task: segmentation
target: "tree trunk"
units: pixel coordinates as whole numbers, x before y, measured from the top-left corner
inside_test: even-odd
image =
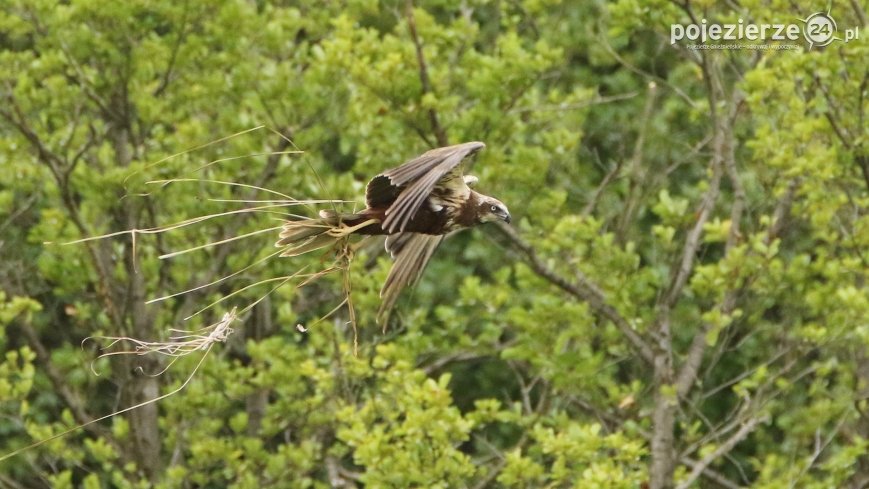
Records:
[[[130,455],[151,481],[163,470],[160,461],[161,444],[160,440],[158,410],[156,403],[150,403],[128,412],[127,416],[130,426],[131,438]],[[130,326],[130,336],[137,338],[152,338],[154,334],[153,314],[145,308],[145,286],[143,276],[139,273],[133,247],[126,246],[125,266],[128,279],[127,295],[123,298],[124,304],[117,304],[116,309],[124,311],[126,317],[124,322]],[[129,361],[121,362],[125,371],[123,377],[125,381],[122,387],[122,407],[137,405],[156,398],[160,395],[160,379],[150,375],[160,370],[160,362],[152,358],[135,356]],[[124,167],[128,167],[132,160],[129,133],[125,126],[115,126],[112,132],[112,140],[117,163]],[[129,199],[125,199],[119,224],[125,229],[140,228],[136,204]]]
[[[653,431],[651,443],[650,489],[664,489],[673,487],[674,458],[675,454],[674,445],[674,437],[675,415],[677,399],[673,382],[673,370],[669,318],[669,314],[665,313],[659,323],[658,336],[655,346],[653,365],[654,371],[655,403],[653,414]]]

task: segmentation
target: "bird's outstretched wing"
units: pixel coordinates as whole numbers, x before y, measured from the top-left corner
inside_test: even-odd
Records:
[[[422,274],[430,258],[445,236],[405,232],[389,235],[386,240],[386,247],[395,261],[385,282],[381,289],[380,294],[382,301],[378,316],[378,322],[385,326],[390,311],[397,300],[402,290],[416,282]]]
[[[465,198],[470,191],[463,177],[460,164],[466,157],[486,146],[481,142],[470,142],[452,146],[433,149],[415,158],[396,168],[387,171],[376,177],[369,183],[366,194],[368,205],[391,202],[382,225],[383,229],[389,234],[403,231],[425,200],[436,186],[454,197]]]

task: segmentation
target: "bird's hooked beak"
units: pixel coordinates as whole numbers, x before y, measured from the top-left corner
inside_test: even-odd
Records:
[[[498,207],[495,213],[495,217],[496,216],[505,222],[505,223],[510,224],[511,220],[511,215],[507,207],[502,202]]]

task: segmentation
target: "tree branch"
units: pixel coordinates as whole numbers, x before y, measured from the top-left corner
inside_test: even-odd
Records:
[[[736,167],[735,156],[735,143],[732,129],[740,101],[740,95],[735,90],[731,102],[731,109],[726,125],[721,128],[724,132],[723,147],[716,147],[716,151],[723,151],[723,164],[734,193],[734,200],[732,205],[730,218],[731,224],[725,248],[725,257],[729,254],[740,238],[740,223],[745,205],[746,195]],[[713,327],[711,323],[705,323],[695,334],[682,367],[677,376],[676,385],[677,393],[680,398],[686,396],[696,379],[707,345],[706,337]],[[728,289],[719,307],[723,314],[728,315],[732,312],[736,304],[736,287]]]
[[[583,409],[591,413],[605,426],[608,424],[615,426],[624,426],[626,420],[621,416],[598,408],[591,403],[575,396],[571,396],[570,400],[578,405]],[[739,489],[740,485],[730,480],[722,474],[706,466],[703,470],[704,476],[727,489]],[[686,455],[682,455],[678,459],[685,465],[692,468],[698,465],[698,461]],[[636,428],[637,433],[647,440],[651,438],[651,434],[647,431],[641,428]]]
[[[519,250],[527,257],[526,262],[538,275],[576,298],[588,303],[594,312],[610,320],[627,339],[638,354],[647,362],[652,363],[652,351],[649,345],[621,314],[607,302],[601,290],[580,272],[578,274],[579,282],[575,284],[567,281],[552,270],[539,258],[534,248],[522,238],[518,234],[511,226],[499,222],[496,228]]]
[[[718,106],[724,94],[720,71],[717,67],[716,58],[700,51],[700,65],[707,90],[710,123],[713,131],[713,152],[710,164],[712,175],[697,212],[695,224],[686,236],[680,258],[676,264],[668,289],[657,301],[657,316],[651,331],[653,338],[653,383],[655,399],[652,417],[651,460],[649,474],[651,489],[662,489],[672,487],[675,464],[675,442],[674,435],[678,393],[674,386],[673,351],[671,328],[671,311],[678,300],[693,270],[695,258],[700,245],[704,226],[710,217],[718,197],[724,162],[729,140],[730,125]],[[683,7],[690,17],[694,15],[687,2]],[[702,358],[702,351],[697,355]]]
[[[419,68],[419,75],[423,94],[433,93],[427,65],[424,55],[422,45],[417,32],[413,8],[414,8],[412,0],[408,0],[407,4],[406,13],[409,34],[415,47]],[[440,146],[448,146],[448,141],[446,133],[440,123],[437,112],[434,108],[430,108],[428,111],[431,128],[435,135],[437,142]]]
[[[69,387],[68,381],[61,372],[57,370],[51,360],[50,353],[40,339],[38,334],[27,320],[19,322],[19,327],[27,339],[28,343],[35,353],[38,360],[52,384],[57,394],[70,410],[76,423],[84,425],[86,430],[97,436],[103,437],[108,434],[108,430],[96,424],[87,424],[94,419],[85,411],[83,402]],[[114,444],[114,438],[106,437],[107,441]]]
[[[595,209],[601,196],[606,188],[620,173],[622,166],[622,161],[620,158],[607,173],[596,188],[589,200],[583,208],[581,212],[581,216],[590,216]]]
[[[730,452],[734,447],[751,433],[759,423],[763,422],[766,418],[761,417],[759,418],[751,418],[736,432],[730,437],[714,451],[695,464],[687,479],[678,485],[676,489],[688,489],[711,463],[722,456]]]
[[[693,269],[694,262],[704,227],[710,216],[718,196],[722,171],[720,158],[717,150],[712,162],[712,177],[709,183],[709,187],[699,207],[695,224],[686,237],[678,267],[674,275],[669,288],[663,299],[663,305],[668,309],[675,305]]]
[[[188,16],[190,8],[190,2],[185,0],[181,22],[181,29],[173,46],[170,58],[165,71],[162,77],[159,85],[153,92],[154,97],[160,96],[168,86],[171,80],[171,76],[175,66],[181,46],[186,39],[188,23]]]
[[[75,197],[72,193],[69,186],[69,179],[63,169],[65,162],[61,156],[51,151],[29,125],[15,98],[11,94],[3,97],[11,111],[0,109],[0,117],[6,119],[30,144],[36,154],[37,159],[47,167],[52,175],[70,219],[82,236],[87,236],[91,234],[80,215]],[[109,315],[116,321],[120,321],[119,311],[113,295],[109,273],[107,246],[89,242],[84,244],[90,255],[98,276],[97,291],[103,302]]]
[[[625,207],[616,226],[616,233],[621,243],[626,240],[625,236],[628,226],[632,221],[643,192],[643,181],[648,173],[643,167],[643,153],[650,120],[652,119],[657,95],[657,84],[653,81],[648,83],[646,103],[644,109],[632,155],[627,168],[629,179],[629,190]]]

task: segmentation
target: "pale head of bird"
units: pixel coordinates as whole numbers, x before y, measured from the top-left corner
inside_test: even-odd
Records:
[[[506,205],[497,199],[488,196],[484,196],[480,201],[478,209],[478,221],[482,223],[497,221],[503,221],[509,224],[511,221],[511,216]]]

